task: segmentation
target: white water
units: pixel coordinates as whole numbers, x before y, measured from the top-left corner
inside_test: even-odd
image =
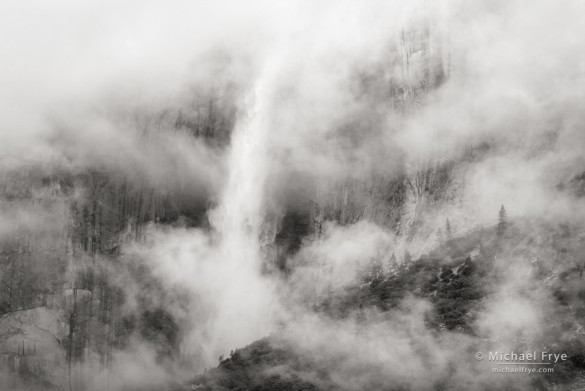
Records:
[[[246,101],[246,113],[238,122],[234,130],[229,160],[229,177],[218,208],[211,213],[211,221],[220,238],[218,260],[225,275],[231,276],[228,284],[222,286],[221,308],[230,309],[217,314],[214,334],[219,339],[212,344],[221,347],[227,352],[233,348],[243,346],[251,341],[268,335],[272,329],[272,315],[275,297],[273,282],[261,276],[262,253],[260,249],[259,236],[263,220],[263,212],[265,186],[269,168],[269,139],[271,124],[271,114],[269,104],[271,91],[270,72],[266,71]]]
[[[226,246],[234,251],[240,244],[255,250],[258,246],[251,246],[258,233],[262,218],[262,211],[264,184],[266,179],[266,138],[268,130],[268,121],[262,105],[262,86],[257,86],[254,92],[248,99],[246,116],[240,120],[234,131],[229,162],[229,179],[222,196],[221,204],[213,214],[213,224],[216,230],[221,233],[226,244],[231,243],[237,246]]]

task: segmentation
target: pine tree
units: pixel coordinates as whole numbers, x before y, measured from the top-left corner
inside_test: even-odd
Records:
[[[498,237],[502,237],[506,231],[507,229],[508,224],[507,219],[507,213],[503,204],[501,207],[499,211],[498,223],[496,231]]]
[[[450,222],[448,218],[446,220],[445,230],[446,232],[446,238],[447,242],[449,242],[453,239]]]

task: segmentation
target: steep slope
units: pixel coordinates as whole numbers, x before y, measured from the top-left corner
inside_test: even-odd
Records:
[[[550,321],[538,335],[531,335],[520,328],[514,338],[513,350],[519,352],[536,350],[563,351],[568,358],[554,365],[554,373],[535,374],[529,377],[526,384],[519,385],[513,376],[479,380],[482,389],[493,390],[505,388],[520,389],[528,388],[541,390],[572,389],[581,385],[585,376],[585,362],[583,354],[585,314],[582,299],[582,267],[569,260],[582,252],[571,245],[580,234],[562,235],[563,227],[531,230],[522,221],[509,225],[503,235],[499,236],[495,227],[474,232],[469,235],[456,237],[435,249],[431,254],[406,264],[396,264],[385,270],[374,264],[362,274],[361,283],[323,297],[313,309],[318,315],[333,319],[355,319],[356,329],[352,332],[359,336],[380,313],[392,313],[414,297],[425,300],[432,305],[425,310],[424,321],[437,338],[446,337],[453,333],[469,336],[475,349],[482,351],[503,342],[504,335],[486,335],[486,313],[494,300],[518,300],[518,294],[526,300],[534,300]],[[314,350],[300,347],[288,338],[285,330],[232,352],[228,358],[221,357],[219,366],[175,389],[222,390],[306,390],[335,390],[354,389],[340,378],[334,365],[318,356],[324,353],[315,346]],[[449,377],[439,376],[421,389],[467,389],[461,381],[464,376],[461,361],[466,357],[453,357],[444,366],[451,368]],[[410,389],[407,384],[389,384],[373,365],[365,365],[352,375],[369,380],[368,387],[386,390]],[[527,291],[502,293],[499,287],[511,274],[529,273],[522,278],[531,282]],[[554,240],[559,250],[555,261],[543,257],[543,253],[548,247],[546,240]],[[517,263],[521,258],[526,265],[519,268]]]

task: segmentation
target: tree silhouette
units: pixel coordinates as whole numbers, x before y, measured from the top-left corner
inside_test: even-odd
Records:
[[[508,226],[507,217],[507,213],[503,204],[501,207],[499,211],[498,219],[498,223],[496,231],[498,237],[502,237],[506,231]]]
[[[446,237],[446,241],[449,242],[453,239],[451,227],[449,219],[447,217],[445,227]]]

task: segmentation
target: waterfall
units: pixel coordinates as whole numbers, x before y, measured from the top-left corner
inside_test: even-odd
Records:
[[[257,238],[262,220],[262,209],[264,188],[267,168],[266,155],[268,126],[268,120],[262,104],[262,86],[258,85],[247,99],[245,117],[241,119],[234,130],[229,161],[229,177],[219,207],[212,213],[212,222],[216,230],[221,234],[225,247],[229,254],[236,256],[241,256],[243,251],[250,259],[244,261],[251,261],[257,258],[258,252]]]
[[[273,283],[261,275],[262,254],[260,249],[259,236],[264,216],[263,212],[265,185],[269,168],[269,139],[271,122],[271,112],[266,103],[270,101],[270,78],[265,76],[260,78],[245,101],[245,112],[238,122],[233,133],[228,166],[229,174],[219,205],[210,215],[211,222],[219,237],[218,259],[221,264],[218,275],[221,284],[222,275],[231,275],[229,286],[222,287],[223,296],[220,300],[227,304],[221,308],[230,308],[229,313],[219,313],[216,322],[217,346],[222,346],[226,352],[233,348],[244,345],[250,341],[268,335],[272,328],[272,315],[275,297]]]

